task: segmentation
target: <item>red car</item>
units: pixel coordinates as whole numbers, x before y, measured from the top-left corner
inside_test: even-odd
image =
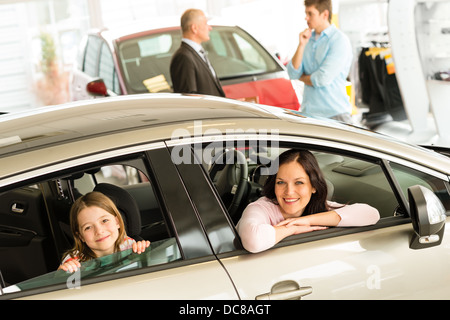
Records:
[[[181,44],[181,32],[179,27],[156,29],[137,32],[128,32],[121,30],[117,33],[107,30],[90,32],[82,43],[77,67],[73,74],[71,85],[72,100],[88,99],[95,95],[114,95],[133,94],[153,92],[172,92],[172,83],[169,70],[172,56]],[[299,101],[285,68],[279,60],[273,56],[258,42],[250,35],[241,28],[234,26],[213,26],[210,36],[211,40],[203,45],[208,51],[208,56],[220,79],[224,90],[228,98],[250,101],[296,110],[300,107]]]

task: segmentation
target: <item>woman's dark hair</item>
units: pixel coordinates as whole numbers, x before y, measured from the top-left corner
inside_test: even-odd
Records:
[[[278,158],[278,168],[282,165],[295,161],[301,165],[309,176],[312,187],[316,189],[316,192],[312,194],[311,199],[304,211],[303,215],[307,215],[315,213],[324,212],[329,210],[327,204],[327,185],[317,161],[313,154],[310,151],[298,149],[292,149],[282,153]],[[275,186],[277,174],[273,174],[267,179],[263,189],[263,195],[272,201],[273,203],[278,204],[275,193]]]

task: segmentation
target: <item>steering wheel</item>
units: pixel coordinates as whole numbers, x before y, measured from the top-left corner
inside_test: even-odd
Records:
[[[245,156],[242,152],[234,149],[226,150],[216,158],[210,170],[209,174],[217,189],[221,198],[227,207],[227,209],[231,217],[235,215],[247,188],[248,166]]]

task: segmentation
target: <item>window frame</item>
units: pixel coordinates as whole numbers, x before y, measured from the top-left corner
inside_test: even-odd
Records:
[[[82,286],[144,274],[177,268],[216,259],[193,206],[189,202],[189,207],[186,206],[186,201],[174,204],[167,201],[173,201],[173,196],[180,197],[179,193],[173,194],[173,190],[164,175],[168,170],[172,172],[172,177],[178,172],[171,161],[167,161],[166,157],[170,157],[165,146],[159,142],[145,145],[130,147],[69,160],[22,174],[29,179],[21,179],[22,175],[12,177],[16,182],[2,187],[0,191],[8,191],[35,184],[44,184],[92,168],[138,160],[142,159],[143,171],[151,181],[163,215],[167,223],[172,225],[173,236],[176,240],[182,259],[156,265],[113,273],[80,280]],[[18,292],[0,295],[0,299],[11,299],[50,292],[69,289],[65,283],[49,285]],[[194,213],[187,219],[190,223],[189,234],[183,229],[186,225],[186,221],[180,220],[181,213],[185,215],[190,211]],[[178,190],[186,191],[181,179],[179,184],[175,184]],[[50,239],[55,243],[61,239],[53,233]],[[189,248],[189,242],[195,239],[196,248]],[[47,208],[42,214],[52,215],[51,211]],[[55,217],[51,217],[50,223],[56,222]],[[197,236],[192,236],[193,231],[197,231]],[[167,170],[160,170],[162,165]],[[183,195],[187,199],[187,192]],[[178,214],[173,213],[178,210]],[[178,207],[182,206],[182,210]]]
[[[296,147],[316,151],[327,152],[370,162],[379,165],[402,211],[407,214],[382,218],[377,224],[370,226],[346,228],[337,227],[319,231],[291,236],[281,241],[271,249],[276,248],[332,238],[349,234],[353,234],[411,223],[408,200],[404,196],[398,182],[390,166],[390,162],[394,162],[403,166],[423,172],[448,182],[448,177],[441,173],[408,160],[368,148],[349,144],[337,141],[325,140],[321,140],[309,137],[289,136],[284,135],[279,137],[280,147]],[[221,143],[225,146],[231,141],[235,143],[247,142],[252,140],[265,139],[268,141],[274,137],[255,134],[238,134],[223,136],[217,136],[213,135],[189,138],[184,138],[180,140],[172,140],[167,142],[169,147],[187,145],[192,149],[210,143]],[[227,216],[232,228],[236,229],[223,203],[208,174],[205,174],[218,200],[225,215]],[[220,258],[243,254],[247,254],[247,251],[238,246],[235,251],[224,253],[216,252]]]

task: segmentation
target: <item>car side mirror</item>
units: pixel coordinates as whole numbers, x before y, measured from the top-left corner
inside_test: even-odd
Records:
[[[442,241],[446,220],[446,211],[442,203],[436,195],[430,190],[422,186],[417,185],[408,188],[408,196],[410,204],[410,214],[412,221],[414,232],[410,244],[410,249],[419,249],[431,247],[439,245]]]
[[[89,94],[93,96],[101,96],[105,97],[109,96],[108,91],[107,93],[107,88],[103,80],[104,79],[97,79],[89,82],[86,86],[86,89]]]

